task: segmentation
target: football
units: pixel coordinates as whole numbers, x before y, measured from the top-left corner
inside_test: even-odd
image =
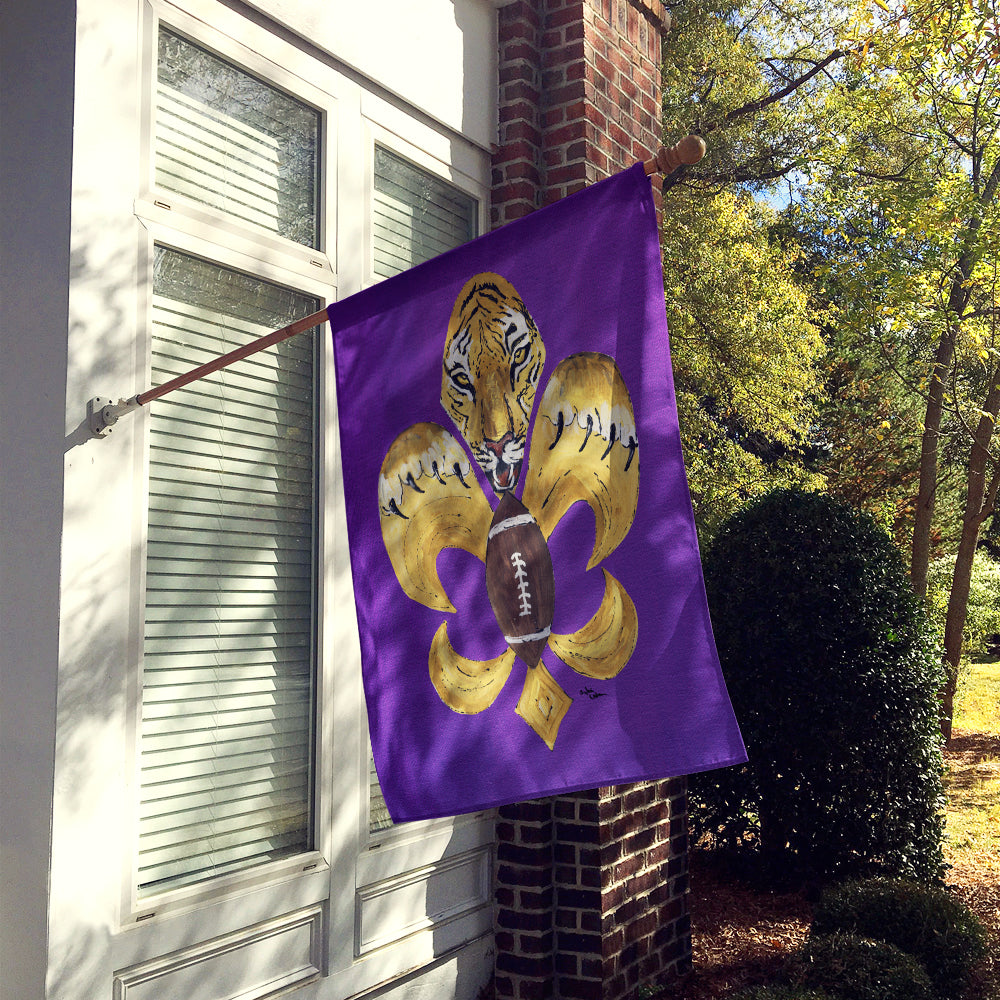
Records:
[[[536,666],[548,641],[553,619],[554,603],[554,581],[551,557],[544,535],[531,513],[510,491],[503,496],[495,512],[488,535],[485,560],[487,589],[494,615],[508,645],[529,667]]]

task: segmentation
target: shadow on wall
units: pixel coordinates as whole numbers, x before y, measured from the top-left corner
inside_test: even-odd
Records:
[[[464,82],[462,104],[462,130],[464,134],[475,136],[483,133],[483,122],[489,123],[487,132],[495,137],[497,117],[498,94],[495,86],[489,86],[490,107],[482,107],[474,98],[478,91],[470,82],[483,79],[484,73],[491,82],[496,79],[496,65],[484,65],[481,46],[477,45],[477,40],[483,37],[481,17],[492,18],[491,30],[496,31],[497,12],[492,5],[453,3],[455,22],[462,36],[462,77]],[[490,50],[491,57],[496,58],[496,44]],[[453,157],[452,162],[461,162]],[[489,205],[487,205],[487,218],[489,213]]]
[[[124,741],[129,719],[129,632],[131,607],[130,578],[138,555],[132,529],[133,475],[132,427],[102,441],[90,436],[85,403],[91,395],[127,394],[132,376],[136,291],[133,253],[111,248],[96,227],[91,234],[78,236],[77,249],[70,261],[71,313],[67,382],[68,430],[63,442],[65,483],[62,524],[60,635],[50,889],[48,996],[61,999],[106,995],[110,987],[110,941],[117,915],[119,886],[116,877],[128,855]]]
[[[493,875],[494,853],[492,845],[469,852],[452,854],[452,850],[456,845],[457,836],[454,832],[444,855],[444,871],[428,880],[426,894],[426,911],[428,918],[436,921],[433,934],[435,955],[439,955],[462,944],[457,941],[451,921],[458,922],[473,915],[476,910],[486,915],[487,933],[482,939],[483,948],[467,948],[459,952],[455,964],[455,990],[449,995],[456,1000],[477,1000],[493,976],[495,953],[492,930],[493,920]]]

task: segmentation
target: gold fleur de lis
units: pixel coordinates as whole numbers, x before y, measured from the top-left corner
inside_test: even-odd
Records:
[[[567,357],[557,366],[547,384],[536,415],[525,486],[521,501],[547,539],[571,506],[581,500],[589,505],[595,516],[596,538],[587,569],[598,567],[624,540],[634,519],[638,497],[639,458],[633,410],[628,390],[613,358],[588,351]],[[382,464],[379,488],[380,519],[384,544],[401,587],[407,595],[433,611],[456,612],[437,574],[436,558],[445,547],[459,548],[484,561],[493,511],[474,475],[469,457],[456,438],[437,423],[423,422],[407,428],[391,445]],[[601,603],[586,625],[570,635],[549,634],[546,644],[561,661],[585,677],[604,681],[617,675],[627,663],[635,647],[639,624],[634,603],[620,582],[603,566],[605,588]],[[510,646],[493,658],[481,661],[465,657],[451,646],[445,618],[433,638],[428,657],[430,679],[443,702],[457,713],[476,714],[491,706],[511,675],[517,654]],[[524,686],[516,710],[552,750],[562,720],[573,702],[540,660],[527,666]],[[517,303],[528,323],[534,328],[518,298]],[[496,407],[509,406],[509,401],[498,399]]]

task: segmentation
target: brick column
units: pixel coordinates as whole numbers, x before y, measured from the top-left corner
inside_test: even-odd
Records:
[[[496,996],[521,1000],[552,1000],[556,996],[554,974],[555,929],[554,916],[553,826],[552,799],[540,799],[499,808],[496,828],[496,860],[494,917],[496,954],[495,965]]]
[[[661,0],[516,0],[498,11],[499,45],[499,137],[493,160],[492,222],[497,227],[652,155],[660,143],[660,43],[670,20]]]
[[[686,778],[679,778],[598,789],[501,807],[497,824],[497,866],[495,892],[496,997],[520,1000],[621,1000],[645,983],[665,981],[690,969],[691,947],[688,908]]]
[[[541,204],[543,185],[542,150],[542,95],[541,90],[542,64],[540,47],[542,18],[538,0],[517,0],[498,10],[499,72],[498,142],[492,158],[493,187],[491,205],[491,220],[493,227],[528,214]]]
[[[691,949],[688,909],[686,781],[682,778],[603,788],[554,799],[555,972],[553,997],[615,1000],[628,996],[641,984],[664,981],[689,969]]]
[[[496,927],[496,996],[516,1000],[622,1000],[642,985],[683,973],[690,966],[691,946],[688,914],[686,778],[598,789],[503,807],[497,822]],[[652,155],[660,143],[660,50],[669,19],[660,0],[515,0],[499,9],[499,136],[493,160],[492,222],[496,228]]]

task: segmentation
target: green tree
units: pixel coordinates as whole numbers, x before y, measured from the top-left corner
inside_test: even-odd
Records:
[[[821,404],[815,433],[822,438],[826,448],[817,468],[826,481],[828,492],[871,514],[902,548],[906,543],[912,526],[917,476],[917,440],[919,436],[920,416],[915,400],[902,389],[892,372],[865,353],[838,343],[832,348],[824,399]]]
[[[1000,563],[982,547],[976,553],[971,579],[963,639],[963,658],[987,653],[993,636],[1000,634]],[[943,637],[955,564],[955,556],[945,556],[932,561],[929,568],[927,600],[932,617]]]
[[[676,25],[667,42],[664,81],[664,131],[671,138],[693,129],[709,139],[709,153],[697,167],[683,168],[668,178],[672,209],[678,192],[702,199],[689,243],[707,266],[718,266],[698,241],[714,242],[712,201],[725,193],[775,197],[781,184],[816,259],[810,280],[800,267],[798,287],[811,293],[812,321],[823,327],[832,358],[827,371],[827,396],[807,434],[804,411],[790,405],[788,435],[775,434],[770,425],[745,426],[740,406],[723,406],[705,387],[742,385],[750,371],[722,337],[713,346],[703,334],[725,316],[725,289],[714,304],[703,293],[697,324],[678,330],[693,361],[681,374],[687,455],[695,467],[705,455],[707,495],[721,512],[768,479],[805,474],[803,460],[816,444],[827,459],[817,467],[839,494],[893,522],[898,537],[910,516],[910,577],[917,593],[926,594],[928,561],[943,548],[956,552],[943,638],[948,677],[943,693],[942,730],[948,734],[975,551],[995,509],[1000,472],[993,432],[1000,405],[997,281],[1000,247],[1000,0],[788,0],[682,2],[670,6]],[[797,259],[772,223],[758,220],[791,268]],[[686,242],[666,231],[667,247]],[[724,496],[727,477],[736,497]],[[697,377],[714,370],[708,384]]]
[[[663,115],[665,135],[678,137],[692,130],[709,138],[709,153],[696,167],[679,169],[664,184],[669,193],[663,228],[665,283],[683,443],[699,529],[707,535],[739,505],[775,486],[817,481],[808,467],[810,436],[822,383],[824,347],[796,263],[796,245],[777,230],[775,211],[756,196],[796,171],[803,160],[802,132],[815,132],[816,91],[843,53],[834,46],[829,6],[817,0],[780,4],[711,0],[707,3],[682,2],[671,5],[673,24],[665,49]]]
[[[674,194],[663,229],[665,284],[679,416],[689,481],[700,530],[708,534],[740,504],[776,486],[811,480],[802,462],[822,373],[823,344],[791,265],[793,252],[772,239],[769,229],[774,213],[745,195],[678,192]]]
[[[810,292],[812,312],[822,318],[822,334],[828,350],[825,381],[812,434],[816,450],[815,470],[822,476],[830,493],[873,515],[904,550],[911,543],[919,472],[920,438],[925,405],[920,386],[926,367],[926,341],[921,336],[898,335],[881,322],[878,311],[884,292],[850,274],[848,281],[841,280],[842,260],[863,257],[866,249],[838,230],[845,220],[827,216],[822,188],[795,201],[782,214],[782,227],[802,249],[796,265]],[[938,519],[939,529],[958,523],[959,456],[955,428],[947,426],[937,492],[939,509],[948,516]],[[935,549],[953,550],[958,532],[953,529],[935,534]]]
[[[851,21],[850,5],[826,0],[681,0],[669,5],[674,24],[664,43],[663,120],[665,135],[679,137],[692,130],[708,140],[708,154],[696,167],[680,169],[665,181],[666,188],[679,184],[715,191],[737,187],[761,192],[791,178],[810,161],[813,145],[824,133],[825,104],[818,99],[830,82],[839,62],[849,54],[841,39]]]
[[[943,693],[942,730],[949,733],[973,561],[983,524],[992,516],[1000,475],[992,440],[1000,399],[1000,343],[997,339],[997,278],[1000,225],[1000,27],[995,0],[914,0],[905,5],[877,1],[854,27],[865,56],[826,97],[829,114],[823,120],[832,127],[812,168],[810,199],[819,206],[840,246],[817,276],[831,275],[858,309],[839,318],[878,343],[884,358],[920,357],[922,369],[911,385],[924,401],[911,551],[911,580],[918,594],[926,593],[944,448],[949,435],[966,454],[955,566],[944,633],[944,655],[949,674]],[[907,379],[914,367],[899,364]]]

